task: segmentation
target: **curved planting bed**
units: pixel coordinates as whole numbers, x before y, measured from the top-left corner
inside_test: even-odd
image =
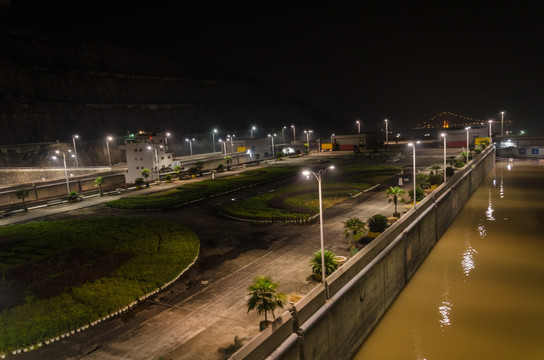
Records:
[[[310,181],[277,189],[273,192],[245,198],[220,206],[218,210],[222,215],[239,220],[261,222],[294,222],[299,223],[308,221],[311,217],[319,213],[318,193],[316,181],[312,177]],[[322,190],[323,209],[326,209],[344,201],[350,197],[367,189],[373,185],[399,173],[402,169],[397,167],[373,165],[371,166],[349,166],[327,173]]]
[[[175,189],[146,195],[126,197],[106,203],[106,206],[114,209],[123,210],[139,211],[144,210],[150,211],[157,210],[168,210],[210,197],[238,190],[283,177],[295,174],[299,169],[293,166],[271,166],[269,167],[246,171],[235,175],[213,179],[203,180],[198,182],[179,186]]]
[[[154,219],[110,217],[106,218],[78,219],[42,222],[0,228],[0,354],[20,351],[25,348],[41,345],[69,335],[129,307],[174,280],[195,261],[199,251],[199,241],[194,232],[179,224]]]

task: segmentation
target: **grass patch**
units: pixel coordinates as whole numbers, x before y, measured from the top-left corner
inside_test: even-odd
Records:
[[[0,228],[0,253],[9,257],[0,257],[0,353],[38,343],[81,327],[122,308],[132,303],[140,297],[162,286],[172,280],[196,258],[199,250],[199,240],[192,231],[183,226],[170,222],[154,219],[111,217],[107,218],[77,219],[42,222]]]
[[[312,176],[310,176],[310,181],[277,189],[273,193],[269,193],[246,198],[223,205],[219,209],[222,214],[245,220],[286,222],[291,221],[305,221],[319,212],[319,206],[317,186]],[[323,208],[326,209],[344,201],[354,195],[399,173],[402,169],[398,167],[384,166],[350,166],[329,172],[328,171],[323,181],[322,196]]]
[[[106,206],[116,209],[129,210],[168,210],[205,198],[261,183],[289,175],[295,174],[300,168],[293,166],[274,166],[259,169],[251,170],[231,176],[218,178],[213,180],[209,179],[194,183],[179,186],[175,189],[156,193],[149,195],[126,197],[106,203]]]

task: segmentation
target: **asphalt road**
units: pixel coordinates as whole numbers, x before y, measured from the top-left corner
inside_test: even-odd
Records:
[[[304,294],[317,284],[311,277],[309,261],[313,253],[319,249],[319,224],[294,225],[284,224],[254,224],[226,219],[215,213],[215,206],[239,194],[233,194],[211,199],[172,212],[130,213],[105,210],[103,206],[84,206],[87,201],[40,210],[36,217],[46,216],[51,219],[79,216],[101,216],[106,212],[110,216],[155,216],[185,224],[195,231],[201,240],[201,249],[197,263],[174,284],[126,314],[101,323],[87,330],[34,351],[18,355],[18,359],[155,359],[222,359],[220,350],[233,343],[235,336],[247,340],[258,334],[261,316],[254,312],[248,314],[246,306],[247,288],[257,274],[267,275],[280,282],[279,291],[286,293],[296,292]],[[383,184],[374,190],[335,206],[324,213],[324,229],[325,247],[340,255],[348,255],[348,246],[343,234],[342,222],[354,215],[364,220],[377,213],[392,215],[393,205],[388,202],[385,192],[389,185],[397,185],[394,178],[391,183]],[[418,168],[442,162],[442,149],[425,149],[418,156]],[[336,154],[318,154],[286,161],[286,163],[323,163],[332,160]],[[244,191],[244,195],[270,190],[282,184],[272,183]],[[392,164],[411,169],[412,159],[409,155]],[[8,221],[17,222],[17,214],[10,219],[0,219],[0,225],[7,225]],[[99,205],[106,198],[96,198],[93,205]],[[307,186],[317,188],[317,183],[313,179]],[[168,184],[163,184],[150,191],[163,189]],[[335,164],[351,160],[335,159]],[[301,181],[295,177],[281,181]],[[460,149],[454,149],[451,154],[458,153]],[[406,210],[399,204],[399,210]]]

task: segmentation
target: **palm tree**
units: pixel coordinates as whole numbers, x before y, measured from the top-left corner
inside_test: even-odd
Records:
[[[150,170],[146,168],[143,168],[141,172],[142,177],[145,178],[146,186],[147,189],[149,186],[148,178],[150,175]]]
[[[365,230],[366,224],[365,222],[356,217],[352,217],[347,219],[347,220],[343,222],[344,226],[344,233],[348,241],[348,245],[351,249],[351,243],[349,239],[350,235],[353,237],[354,243],[361,238]]]
[[[397,210],[398,197],[399,198],[400,196],[401,201],[405,201],[403,197],[406,193],[407,192],[397,186],[395,187],[390,187],[386,192],[387,195],[392,196],[392,199],[388,200],[394,202],[395,210],[393,215],[396,217],[400,217],[400,215]]]
[[[324,250],[325,270],[325,275],[327,276],[331,274],[338,268],[338,264],[336,260],[336,256],[333,252],[329,250]],[[315,276],[321,278],[322,274],[322,265],[321,250],[315,252],[310,262],[310,265]]]
[[[225,159],[225,161],[227,165],[227,170],[230,171],[230,167],[232,162],[232,157],[230,156],[226,156]]]
[[[249,298],[247,303],[248,307],[248,313],[252,310],[256,309],[260,315],[264,312],[265,318],[264,323],[268,325],[267,314],[270,310],[274,316],[274,310],[278,307],[283,308],[286,301],[286,295],[282,293],[278,293],[276,290],[279,284],[278,282],[273,282],[270,277],[258,275],[253,280],[253,284],[248,287],[248,292]]]
[[[26,212],[28,210],[25,203],[25,197],[26,199],[29,195],[29,191],[26,189],[20,189],[16,191],[16,194],[17,198],[22,200],[23,202],[23,211],[25,211]]]
[[[103,194],[101,190],[101,186],[105,183],[105,181],[102,177],[98,176],[94,181],[95,187],[99,187],[99,194],[102,198]]]

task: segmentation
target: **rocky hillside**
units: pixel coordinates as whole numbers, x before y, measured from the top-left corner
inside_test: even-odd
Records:
[[[177,134],[207,133],[212,127],[221,126],[229,130],[246,129],[254,122],[278,127],[286,124],[303,122],[328,116],[320,112],[291,99],[247,76],[230,72],[205,62],[168,53],[116,44],[61,37],[39,31],[3,26],[0,31],[0,124],[3,130],[0,134],[0,144],[13,144],[64,141],[69,142],[73,133],[81,134],[83,139],[103,139],[108,134],[119,136],[142,129],[154,132],[170,131]]]

